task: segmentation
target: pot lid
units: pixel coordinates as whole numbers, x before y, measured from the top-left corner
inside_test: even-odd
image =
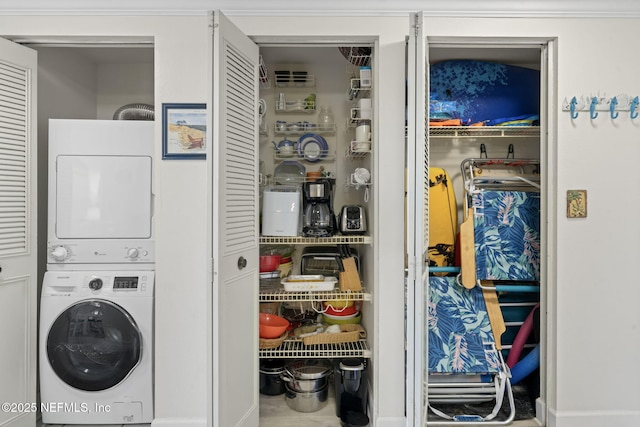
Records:
[[[284,372],[285,361],[281,359],[263,359],[260,364],[259,371],[262,373],[279,373]]]
[[[315,379],[322,378],[329,375],[332,371],[332,366],[330,361],[325,359],[301,359],[290,362],[286,365],[286,369],[295,379]]]
[[[363,360],[355,358],[350,358],[348,359],[344,359],[340,362],[339,366],[340,370],[347,371],[360,371],[365,369],[364,363]]]

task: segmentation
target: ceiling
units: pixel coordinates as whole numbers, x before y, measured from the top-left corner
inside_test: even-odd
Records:
[[[210,10],[218,9],[229,15],[322,15],[326,16],[343,15],[381,16],[386,15],[407,16],[410,12],[422,11],[432,16],[485,16],[508,17],[514,16],[571,17],[592,17],[596,18],[617,17],[640,17],[640,2],[636,0],[520,0],[377,0],[300,0],[293,1],[285,0],[126,0],[1,0],[0,5],[0,15],[75,15],[86,14],[109,15],[147,15],[151,14],[180,15],[203,14]]]

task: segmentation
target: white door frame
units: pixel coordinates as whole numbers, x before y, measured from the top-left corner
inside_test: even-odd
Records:
[[[428,88],[421,88],[419,71],[428,73],[427,58],[430,44],[450,44],[452,48],[466,46],[514,48],[540,46],[541,52],[540,148],[543,197],[541,201],[541,282],[541,316],[540,397],[536,403],[536,416],[543,425],[547,419],[548,408],[555,407],[556,374],[555,370],[557,355],[555,327],[557,323],[556,303],[557,299],[556,279],[557,275],[556,253],[557,243],[557,214],[556,203],[558,199],[557,178],[557,107],[556,103],[557,61],[557,48],[555,37],[442,37],[429,37],[422,14],[418,13],[412,17],[408,67],[410,72],[414,70],[416,81],[412,82],[416,98],[409,97],[409,112],[415,111],[415,117],[409,114],[410,120],[408,128],[408,150],[414,150],[413,164],[409,158],[408,166],[420,167],[421,146],[428,151],[428,137],[422,141],[421,122],[426,126],[426,110],[423,116],[411,107],[417,108],[421,96],[425,101]],[[424,408],[421,401],[423,395],[421,380],[424,374],[421,361],[422,347],[426,344],[421,333],[425,315],[421,301],[426,291],[422,286],[422,270],[418,264],[418,252],[409,253],[408,294],[418,298],[408,305],[407,319],[413,319],[413,325],[408,324],[408,342],[413,341],[413,345],[408,345],[407,418],[408,425],[421,425]],[[421,191],[411,186],[419,177],[418,171],[409,172],[408,236],[420,236],[425,213],[417,210],[428,209],[428,202],[424,206],[419,199]],[[417,249],[420,245],[409,240],[407,247]],[[413,54],[425,56],[412,59]]]

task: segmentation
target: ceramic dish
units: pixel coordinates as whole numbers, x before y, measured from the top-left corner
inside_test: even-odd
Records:
[[[354,324],[358,324],[362,321],[362,316],[359,311],[356,316],[352,317],[330,317],[323,313],[323,322],[330,325],[339,324],[337,325]]]
[[[281,283],[284,287],[285,291],[291,292],[300,291],[332,291],[335,287],[337,283],[337,278],[331,276],[325,277],[320,281],[312,279],[309,281],[301,281],[297,280],[298,276],[291,276],[281,281]]]
[[[327,313],[323,313],[324,317],[327,318],[334,320],[338,320],[345,319],[354,318],[360,315],[360,311],[355,311],[355,312],[349,315],[332,315]]]
[[[310,162],[316,162],[327,156],[328,148],[329,148],[326,140],[320,135],[308,133],[301,136],[298,141],[298,153],[300,157]]]

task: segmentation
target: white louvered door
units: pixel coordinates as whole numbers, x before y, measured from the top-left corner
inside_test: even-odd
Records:
[[[428,283],[428,190],[429,186],[428,123],[428,57],[426,37],[424,31],[424,19],[421,13],[411,15],[409,44],[408,83],[408,112],[408,128],[407,159],[408,171],[407,242],[408,258],[410,262],[408,273],[408,294],[414,300],[407,304],[408,346],[407,416],[412,426],[425,426],[424,417],[426,413],[427,347],[426,321],[427,313],[426,299]]]
[[[36,120],[35,113],[37,58],[35,51],[0,38],[0,276],[0,401],[15,404],[36,402],[37,317],[36,208]],[[0,427],[35,426],[36,412],[17,407],[0,410]]]
[[[213,39],[212,51],[213,67],[213,85],[209,102],[211,114],[212,139],[207,156],[212,181],[212,254],[213,260],[212,283],[212,402],[211,425],[221,427],[244,426],[258,427],[258,233],[258,58],[258,47],[223,15],[216,11],[212,16]]]

